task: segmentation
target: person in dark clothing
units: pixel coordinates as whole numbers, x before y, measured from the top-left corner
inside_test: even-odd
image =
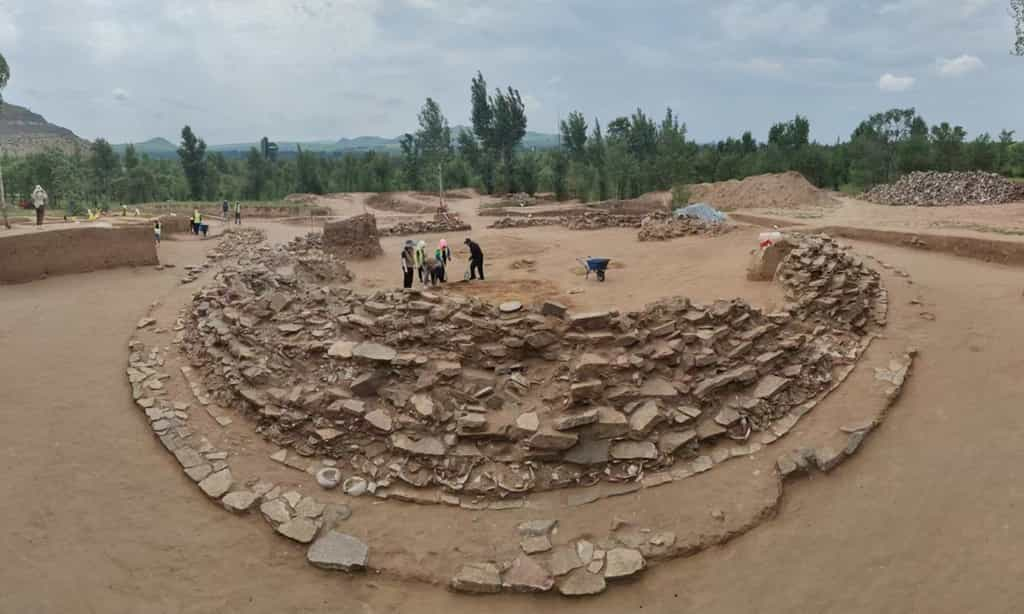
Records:
[[[483,263],[484,265],[484,256],[480,246],[469,238],[466,238],[464,243],[467,245],[470,251],[470,279],[473,280],[477,279],[477,273],[479,273],[479,279],[484,281]]]
[[[415,258],[414,247],[412,241],[407,241],[401,255],[401,266],[403,274],[403,288],[407,289],[412,288],[414,273],[417,269]]]
[[[229,204],[227,200],[222,201],[222,211],[225,222],[228,218],[229,208]]]

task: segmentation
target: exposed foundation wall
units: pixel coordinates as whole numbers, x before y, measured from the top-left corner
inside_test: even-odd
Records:
[[[85,272],[122,266],[155,265],[159,263],[152,230],[148,225],[114,228],[93,227],[50,230],[6,236],[0,236],[0,283],[18,283],[31,281],[45,276]]]

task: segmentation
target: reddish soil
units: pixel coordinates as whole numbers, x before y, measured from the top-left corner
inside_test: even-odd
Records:
[[[92,225],[36,228],[15,230],[0,235],[0,283],[13,283],[30,281],[50,275],[78,273],[122,266],[141,266],[158,264],[153,230],[146,224],[116,227]]]
[[[393,612],[520,612],[538,607],[573,612],[738,612],[1018,612],[1021,591],[1012,580],[1024,573],[1024,537],[1016,522],[1024,497],[1014,468],[1024,463],[1019,385],[1024,327],[1020,327],[1020,269],[930,251],[856,241],[853,247],[909,273],[910,279],[886,274],[891,300],[889,338],[909,338],[921,351],[902,398],[859,454],[833,473],[788,485],[776,516],[725,546],[652,568],[643,578],[592,600],[573,601],[551,596],[461,597],[435,587],[385,576],[347,577],[311,569],[299,549],[257,522],[233,518],[204,499],[154,440],[142,414],[133,407],[124,375],[126,344],[138,319],[154,300],[164,321],[188,300],[195,286],[179,286],[181,266],[202,263],[211,241],[165,241],[159,256],[178,269],[126,268],[49,279],[0,289],[0,360],[5,402],[0,413],[0,447],[8,458],[0,498],[5,564],[0,566],[1,612]],[[466,290],[527,299],[551,292],[580,307],[634,306],[668,294],[687,294],[699,300],[740,295],[766,306],[779,297],[742,279],[747,251],[756,228],[714,238],[639,245],[631,229],[573,232],[552,228],[490,232],[473,216],[474,236],[486,250],[489,281]],[[358,288],[397,286],[399,239],[384,239],[385,256],[353,267]],[[466,516],[421,515],[412,507],[369,502],[355,514],[393,513],[395,523],[424,522],[423,531],[454,530]],[[608,522],[618,512],[671,517],[677,502],[626,495],[594,510]],[[625,266],[610,272],[608,282],[585,281],[574,272],[573,256],[608,255]],[[843,203],[841,226],[891,228],[894,218],[857,217],[858,203]],[[851,380],[829,406],[837,410],[858,405],[861,385]],[[307,229],[263,222],[273,242]],[[480,199],[467,198],[455,206],[468,220]],[[927,226],[903,211],[892,213],[914,230]],[[750,493],[733,504],[757,506],[767,493]],[[534,271],[510,266],[525,257],[535,260]],[[966,236],[993,236],[973,229]],[[457,248],[463,237],[446,237]],[[484,513],[471,522],[490,522]]]

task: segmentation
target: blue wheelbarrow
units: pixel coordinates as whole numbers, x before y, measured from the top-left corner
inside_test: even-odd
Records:
[[[585,259],[581,258],[576,259],[583,265],[585,272],[585,276],[588,280],[591,272],[595,273],[598,281],[603,282],[605,281],[606,273],[610,260],[609,258],[599,258],[589,257]]]

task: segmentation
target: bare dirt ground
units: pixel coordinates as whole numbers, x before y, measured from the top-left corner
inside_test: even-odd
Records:
[[[536,607],[574,612],[677,611],[737,612],[1018,612],[1024,537],[1016,517],[1024,499],[1015,468],[1024,460],[1019,395],[1022,295],[1019,269],[945,255],[863,242],[853,247],[910,273],[909,279],[886,274],[891,300],[889,337],[909,338],[921,351],[901,400],[862,452],[831,474],[788,485],[777,517],[725,546],[656,567],[638,581],[591,600],[571,601],[552,596],[461,597],[429,585],[380,577],[345,577],[309,568],[300,549],[255,522],[242,522],[205,500],[156,442],[133,402],[123,375],[127,342],[139,317],[155,300],[168,307],[185,303],[195,287],[178,285],[182,266],[204,262],[204,252],[215,244],[188,238],[163,243],[160,258],[178,269],[119,269],[0,287],[0,376],[4,393],[0,422],[5,478],[0,487],[0,517],[6,522],[0,548],[7,555],[0,568],[0,612],[344,612],[521,611]],[[556,297],[579,309],[616,306],[629,309],[666,294],[686,294],[700,300],[737,295],[766,306],[780,299],[770,285],[756,286],[743,280],[746,252],[758,230],[750,229],[715,238],[640,245],[631,229],[573,232],[557,229],[487,230],[474,212],[481,198],[451,202],[470,222],[487,255],[488,283],[451,285],[450,289],[497,298]],[[844,201],[828,224],[922,225],[946,219],[1005,225],[1015,223],[1022,209],[986,207],[974,218],[962,208],[917,212]],[[397,287],[399,238],[384,239],[385,257],[351,264],[359,288]],[[574,269],[574,256],[604,255],[623,265],[610,271],[606,284],[585,280]],[[336,214],[362,213],[363,196],[329,198]],[[272,241],[286,240],[308,228],[262,221]],[[857,404],[857,390],[844,387],[834,404]],[[405,523],[409,516],[380,503],[380,510]],[[458,253],[454,274],[460,277],[465,254]],[[665,513],[655,502],[649,513]],[[455,248],[463,237],[448,237]]]

